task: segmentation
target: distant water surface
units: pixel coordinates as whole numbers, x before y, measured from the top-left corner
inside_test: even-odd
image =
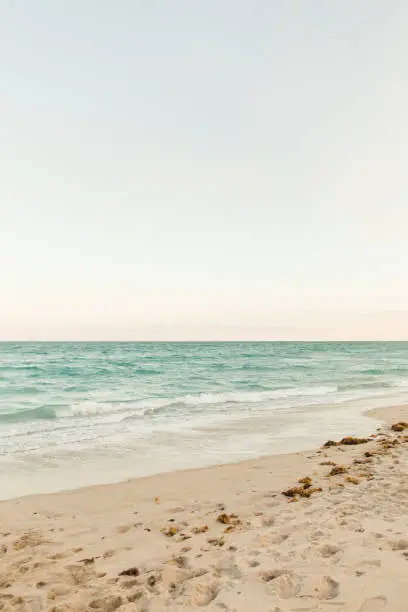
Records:
[[[0,343],[0,497],[59,490],[183,468],[235,461],[265,454],[282,453],[314,447],[326,438],[347,434],[364,434],[373,430],[376,423],[361,414],[371,407],[408,402],[408,343],[238,343]]]

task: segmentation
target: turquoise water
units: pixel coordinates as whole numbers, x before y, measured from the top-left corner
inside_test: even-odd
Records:
[[[373,429],[374,422],[362,415],[370,407],[408,401],[408,343],[0,343],[0,497],[113,481],[175,469],[233,461],[266,454],[287,452],[312,447],[328,436],[365,433]]]

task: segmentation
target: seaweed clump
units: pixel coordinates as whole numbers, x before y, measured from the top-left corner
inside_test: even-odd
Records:
[[[395,439],[391,440],[385,440],[380,442],[380,446],[382,447],[383,451],[386,451],[395,447],[395,446],[400,444],[399,440]]]
[[[124,570],[119,573],[119,576],[131,576],[135,577],[139,576],[140,573],[138,568],[136,567],[132,567],[128,569],[126,569]]]
[[[367,438],[361,438],[350,436],[348,436],[343,438],[340,442],[341,445],[356,445],[368,443],[370,440]]]
[[[228,514],[224,512],[220,514],[219,514],[216,520],[221,523],[227,525],[232,524],[238,519],[238,515],[232,514],[228,515]]]
[[[324,443],[323,447],[325,448],[344,445],[357,445],[367,443],[371,440],[368,438],[360,438],[352,436],[347,436],[342,438],[339,442],[336,442],[332,440],[328,440],[328,441]],[[407,426],[408,428],[408,423]]]
[[[338,446],[338,443],[332,440],[327,440],[323,445],[323,447],[327,448],[329,447]]]
[[[219,537],[221,538],[210,538],[206,541],[210,544],[214,546],[216,546],[223,547],[225,544],[225,540],[224,536]]]
[[[282,492],[283,495],[291,499],[291,501],[298,501],[299,497],[304,498],[310,498],[313,493],[322,491],[321,487],[312,487],[312,479],[309,477],[305,477],[298,480],[300,486],[296,486]]]
[[[208,525],[203,525],[199,527],[194,527],[192,531],[193,531],[194,534],[199,534],[207,532],[209,528],[208,529]]]
[[[310,477],[305,477],[298,480],[299,483],[304,485],[304,489],[310,488],[312,484],[312,478]]]
[[[372,459],[370,458],[367,458],[363,459],[355,459],[352,464],[361,465],[369,463],[372,463]]]
[[[401,421],[401,422],[396,423],[391,426],[391,430],[396,432],[400,432],[403,431],[408,428],[408,423],[406,422]]]
[[[360,484],[360,480],[359,480],[356,478],[349,475],[348,474],[345,478],[345,481],[350,483],[356,485]]]
[[[170,527],[161,529],[161,531],[165,536],[169,537],[173,537],[179,532],[179,528],[175,527],[176,526],[172,526]]]
[[[281,493],[286,496],[293,499],[297,499],[297,496],[305,498],[310,498],[313,493],[322,491],[321,487],[304,487],[298,486],[300,487],[293,487]]]
[[[342,465],[337,465],[333,467],[329,474],[329,476],[334,476],[347,473],[347,472],[346,468]]]
[[[240,519],[239,519],[237,515],[233,514],[228,515],[228,514],[224,512],[219,515],[218,516],[216,520],[221,523],[227,526],[224,531],[227,533],[233,531],[239,526],[242,524]]]

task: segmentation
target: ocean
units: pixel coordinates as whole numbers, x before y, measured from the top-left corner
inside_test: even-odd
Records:
[[[112,482],[168,471],[236,461],[271,454],[291,452],[315,447],[327,439],[347,435],[364,435],[373,431],[377,423],[363,414],[368,408],[408,402],[408,343],[328,343],[264,342],[192,343],[0,343],[0,499]]]

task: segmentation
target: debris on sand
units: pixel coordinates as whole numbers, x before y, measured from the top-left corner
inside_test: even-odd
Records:
[[[372,441],[368,438],[360,438],[352,436],[347,436],[342,438],[339,442],[336,442],[332,440],[328,440],[328,441],[324,443],[323,447],[327,448],[330,447],[346,445],[356,445],[368,443],[370,441]]]
[[[345,482],[347,482],[356,485],[360,484],[360,480],[359,480],[356,478],[349,475],[348,474],[345,478]]]
[[[157,580],[156,576],[152,575],[148,577],[147,582],[147,583],[150,588],[153,588],[156,584]]]
[[[161,531],[164,535],[168,537],[172,537],[174,536],[180,531],[179,528],[178,528],[174,526],[170,526],[172,527],[162,528]]]
[[[130,576],[135,577],[139,576],[139,569],[136,567],[131,567],[120,572],[119,575],[120,576]]]
[[[329,474],[329,476],[334,476],[347,473],[347,472],[346,468],[342,465],[335,465],[337,466],[333,467]]]
[[[238,516],[234,514],[229,515],[224,512],[217,516],[217,522],[228,525],[230,524],[234,524],[234,523],[238,518]]]
[[[400,444],[400,441],[396,439],[392,440],[393,441],[387,440],[381,441],[380,444],[381,448],[385,451],[394,447]]]
[[[175,565],[180,568],[184,569],[188,568],[189,564],[187,557],[180,555],[178,556],[173,556],[167,563],[171,565]]]
[[[342,445],[356,445],[368,443],[370,441],[369,438],[360,438],[351,436],[347,436],[342,439],[339,444]]]
[[[223,547],[225,543],[225,539],[222,535],[220,538],[210,538],[206,541],[210,544],[216,546]]]
[[[226,533],[233,531],[238,527],[242,525],[242,523],[238,516],[234,514],[229,515],[225,513],[221,513],[217,518],[216,521],[228,526],[224,530],[225,534]]]
[[[80,560],[80,562],[84,563],[84,565],[89,565],[94,563],[96,558],[100,558],[98,557],[91,557],[89,558],[85,558]]]
[[[408,428],[408,423],[406,422],[401,421],[401,422],[396,423],[391,426],[391,430],[396,432],[400,432],[403,431]]]
[[[304,489],[309,488],[311,487],[312,483],[312,478],[310,477],[305,477],[298,480],[299,483],[304,485]]]
[[[311,487],[311,478],[301,479],[307,481],[303,483],[303,486],[297,486],[281,492],[282,494],[289,498],[293,501],[298,501],[298,496],[304,498],[310,498],[313,493],[322,491],[321,487]]]
[[[207,532],[209,528],[208,529],[208,525],[203,525],[199,527],[194,527],[192,530],[193,533],[195,534],[199,534]]]

